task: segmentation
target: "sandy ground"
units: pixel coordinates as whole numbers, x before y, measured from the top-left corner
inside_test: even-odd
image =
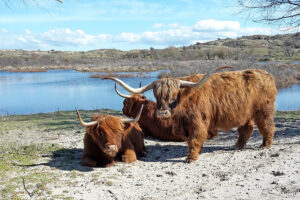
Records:
[[[109,168],[97,168],[81,167],[80,162],[83,145],[84,128],[78,130],[50,132],[41,134],[38,130],[8,132],[3,138],[16,141],[60,144],[65,147],[66,153],[57,152],[36,162],[37,165],[31,167],[32,170],[54,173],[57,181],[46,185],[52,196],[62,194],[66,197],[77,199],[158,199],[176,199],[180,200],[189,199],[300,199],[300,120],[277,120],[273,146],[269,149],[259,149],[262,139],[256,129],[244,150],[235,150],[234,145],[237,139],[236,129],[226,133],[220,132],[218,136],[206,142],[202,153],[197,161],[191,164],[184,163],[187,153],[187,144],[183,142],[164,142],[151,138],[146,138],[145,142],[148,150],[147,155],[136,162],[131,164],[118,163],[114,166]],[[31,198],[25,191],[21,197],[25,199],[49,199],[46,191],[38,196],[33,194]],[[68,158],[68,154],[72,156],[70,162],[64,162]]]

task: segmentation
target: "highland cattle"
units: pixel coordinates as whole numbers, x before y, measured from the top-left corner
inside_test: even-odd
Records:
[[[172,119],[158,118],[156,115],[156,103],[150,100],[147,100],[145,96],[141,94],[133,94],[129,95],[120,93],[117,89],[115,83],[115,90],[118,95],[124,98],[122,111],[124,115],[129,116],[127,117],[132,117],[136,116],[142,104],[144,107],[140,118],[138,122],[143,131],[146,136],[150,135],[151,136],[164,141],[186,141],[187,137],[183,131],[179,133],[172,133]],[[210,139],[218,134],[218,130],[210,130],[207,137]]]
[[[79,113],[76,109],[79,120],[82,125],[86,127],[86,133],[84,139],[84,147],[81,164],[85,166],[97,167],[98,166],[103,167],[107,167],[113,165],[116,160],[120,160],[126,163],[130,163],[136,161],[138,156],[141,156],[145,150],[144,139],[144,135],[140,127],[137,122],[139,119],[143,109],[143,105],[141,105],[140,109],[135,119],[125,118],[115,116],[107,115],[99,115],[95,114],[90,122],[84,122]]]
[[[199,82],[186,81],[175,78],[162,78],[139,88],[133,88],[117,78],[110,78],[118,83],[128,91],[135,94],[141,94],[152,89],[157,102],[156,111],[156,117],[162,118],[172,119],[172,129],[174,133],[179,133],[183,130],[188,137],[188,145],[189,149],[187,157],[187,162],[192,162],[198,159],[198,154],[202,152],[203,144],[207,138],[207,134],[209,130],[221,129],[228,132],[231,128],[237,127],[238,135],[238,139],[235,146],[240,149],[244,148],[254,129],[254,124],[256,124],[263,139],[261,146],[267,148],[273,144],[274,124],[273,120],[277,90],[274,78],[271,74],[264,70],[258,69],[248,69],[240,71],[235,71],[216,73],[217,70],[231,67],[225,66],[209,71]]]

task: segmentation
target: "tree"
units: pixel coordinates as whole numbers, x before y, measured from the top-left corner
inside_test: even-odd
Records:
[[[290,28],[300,28],[300,0],[236,0],[239,6],[242,7],[242,12],[248,13],[251,18],[253,17],[253,22],[263,22],[268,24],[272,24],[282,26],[287,26]]]
[[[17,0],[25,4],[26,2],[27,4],[27,1],[29,2],[30,1],[34,3],[34,4],[38,4],[39,6],[39,4],[38,0],[21,0]],[[9,4],[14,0],[2,0],[8,7],[9,5]],[[55,1],[61,3],[63,3],[63,1],[61,0],[52,0],[50,1]]]

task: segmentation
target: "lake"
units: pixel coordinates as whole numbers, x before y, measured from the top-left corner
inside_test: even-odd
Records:
[[[106,74],[104,73],[94,73],[80,72],[69,70],[51,70],[47,72],[19,73],[0,71],[0,115],[15,114],[24,114],[52,112],[60,110],[74,110],[75,108],[89,110],[105,108],[117,110],[121,110],[123,105],[123,98],[119,97],[114,90],[114,82],[110,80],[104,80],[88,77],[93,74]],[[278,110],[295,110],[300,109],[300,85],[295,85],[289,88],[279,90],[276,105]],[[161,72],[144,73],[145,77],[140,77],[136,76],[128,78],[120,78],[133,87],[138,87],[140,80],[143,86],[157,79],[157,75]],[[155,100],[151,90],[145,93],[148,99]],[[122,92],[128,94],[122,87],[117,88]],[[133,73],[134,75],[139,73]]]

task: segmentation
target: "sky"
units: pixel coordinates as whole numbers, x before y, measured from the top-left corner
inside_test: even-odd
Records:
[[[22,0],[0,0],[0,49],[55,50],[85,51],[97,49],[111,48],[123,50],[159,48],[164,48],[172,46],[185,46],[193,44],[197,42],[205,42],[215,40],[219,38],[235,38],[247,35],[263,34],[265,35],[284,34],[288,32],[278,29],[280,28],[252,22],[246,14],[239,14],[240,9],[236,4],[234,0],[203,0],[63,0],[62,4],[53,0],[24,0],[24,4]]]

